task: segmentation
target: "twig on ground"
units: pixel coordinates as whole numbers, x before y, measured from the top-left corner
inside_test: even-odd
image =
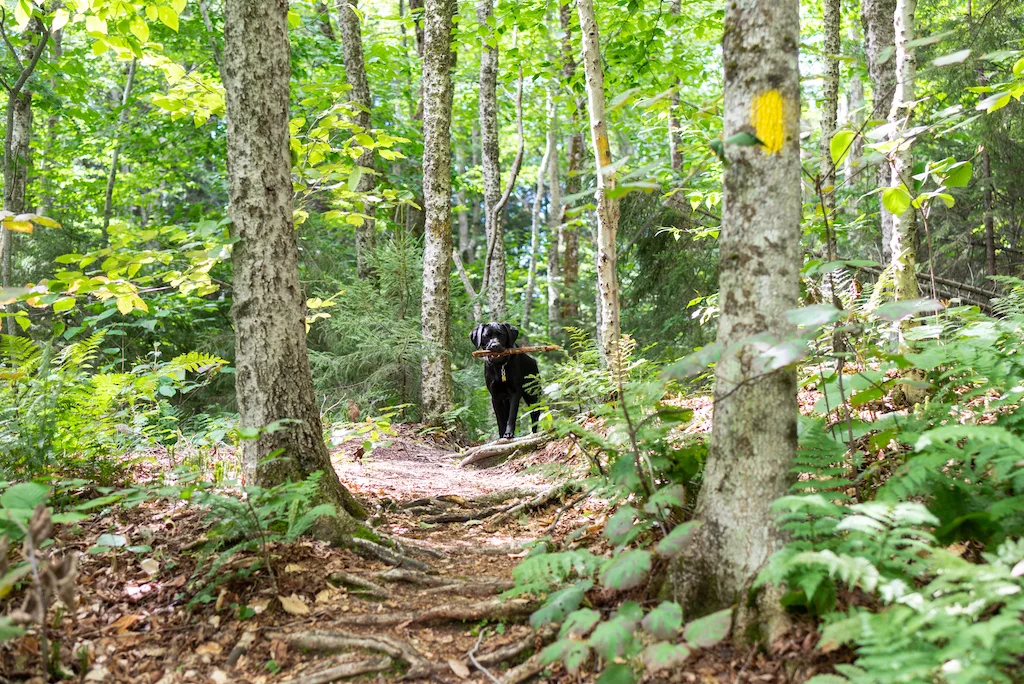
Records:
[[[386,656],[381,658],[374,658],[347,663],[322,670],[318,672],[288,680],[290,684],[328,684],[339,680],[364,674],[386,670],[392,666],[392,659]]]
[[[481,630],[477,640],[472,649],[468,651],[467,655],[471,663],[491,681],[497,684],[501,683],[476,659],[475,654],[479,648],[488,630],[485,628]]]
[[[569,510],[574,507],[582,501],[588,498],[594,492],[595,486],[588,490],[572,498],[561,507],[558,510],[551,524],[543,531],[543,536],[548,536],[552,534],[556,528],[562,516]]]
[[[354,537],[351,540],[354,549],[361,555],[367,555],[392,565],[411,568],[423,571],[430,571],[433,569],[428,565],[368,540]]]

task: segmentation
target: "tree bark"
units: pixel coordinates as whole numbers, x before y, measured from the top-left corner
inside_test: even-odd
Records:
[[[338,12],[338,20],[342,41],[343,58],[346,76],[351,88],[348,98],[355,108],[353,123],[362,130],[354,132],[368,132],[371,127],[372,98],[366,73],[359,16],[356,12],[357,0],[341,0]],[[364,197],[375,188],[376,182],[373,172],[374,164],[374,151],[362,147],[362,151],[355,163],[364,170],[360,175],[356,191],[364,196],[361,212],[369,218],[355,228],[356,244],[357,274],[360,279],[365,279],[373,275],[372,254],[375,243],[375,204]]]
[[[850,74],[850,85],[847,94],[847,120],[850,127],[853,131],[860,131],[864,123],[864,117],[863,110],[865,102],[864,87],[859,74],[855,72]],[[844,174],[848,182],[856,177],[860,169],[860,159],[863,154],[863,139],[862,135],[857,135],[851,143],[849,152],[844,162]],[[856,205],[856,197],[851,202]]]
[[[681,125],[678,115],[680,100],[679,92],[680,80],[676,78],[673,86],[668,119],[668,130],[670,165],[673,170],[680,170],[683,164],[680,129]],[[669,10],[674,22],[681,15],[681,0],[673,0]]]
[[[56,139],[56,132],[59,119],[55,112],[51,112],[47,120],[46,131],[46,151],[41,162],[41,168],[48,172],[53,166],[51,159]],[[53,208],[55,190],[52,179],[48,173],[44,173],[43,188],[41,195],[40,213],[45,216],[49,215]],[[62,54],[62,46],[63,30],[58,30],[52,34],[50,45],[51,57],[51,74],[53,74],[59,64]],[[56,79],[51,76],[49,83],[51,90],[56,91],[57,85]]]
[[[128,110],[128,104],[135,77],[137,66],[137,59],[133,59],[128,68],[125,84],[120,103],[121,108],[118,117],[115,135],[115,145],[112,155],[111,163],[106,186],[101,239],[103,246],[107,246],[109,240],[108,231],[113,209],[113,192],[117,177],[119,158],[122,147],[121,134],[127,122]]]
[[[456,201],[463,209],[458,213],[459,235],[458,249],[463,262],[468,264],[473,261],[475,252],[470,221],[470,208],[468,195],[461,187],[456,193]],[[456,149],[456,160],[459,173],[466,174],[469,170],[468,157],[464,145],[459,145]]]
[[[540,245],[540,229],[542,214],[542,204],[547,170],[553,155],[552,147],[555,141],[552,136],[546,136],[545,149],[538,169],[534,200],[531,213],[531,248],[527,282],[520,328],[526,334],[530,318],[536,286],[537,267]],[[549,132],[554,121],[549,120]],[[550,111],[551,93],[548,97]]]
[[[915,196],[913,174],[912,138],[905,137],[903,132],[912,126],[915,94],[916,58],[913,46],[908,44],[914,39],[914,16],[917,0],[896,0],[896,8],[894,16],[896,85],[889,117],[889,122],[893,127],[890,139],[896,147],[891,154],[891,188],[903,186],[911,197]],[[917,262],[916,235],[916,211],[911,205],[901,214],[892,216],[893,224],[890,245],[890,264],[893,275],[896,301],[919,298],[919,288],[915,273]]]
[[[453,96],[451,69],[453,59],[451,36],[453,19],[456,8],[455,0],[426,0],[425,7],[423,69],[424,108],[423,113],[423,181],[425,216],[425,236],[422,302],[422,334],[428,350],[422,361],[422,422],[437,425],[454,406],[450,353],[451,312],[449,299],[452,245],[451,216],[451,157],[450,136]]]
[[[305,332],[305,303],[299,281],[297,240],[293,225],[293,198],[289,144],[289,90],[290,68],[286,0],[226,0],[224,66],[223,73],[228,117],[227,152],[232,229],[238,239],[233,249],[233,316],[236,334],[236,393],[242,427],[260,430],[258,438],[244,442],[243,463],[245,478],[251,484],[266,486],[304,479],[317,470],[321,472],[319,500],[336,505],[339,517],[318,522],[317,535],[336,541],[343,540],[357,526],[352,517],[366,514],[337,477],[326,448],[310,375]],[[280,421],[291,421],[275,432],[262,430]]]
[[[867,62],[872,88],[872,120],[887,120],[892,106],[896,84],[895,60],[892,55],[894,44],[894,15],[896,7],[896,0],[862,0],[862,22],[865,30]],[[880,226],[882,238],[883,261],[889,261],[892,236],[892,216],[880,203]],[[890,183],[891,170],[887,161],[883,160],[880,164],[878,172],[878,187],[888,187]]]
[[[604,76],[600,58],[599,34],[592,0],[578,0],[577,8],[580,21],[583,50],[583,59],[590,118],[592,144],[595,158],[597,182],[597,226],[596,259],[600,317],[597,335],[604,363],[611,368],[618,369],[620,360],[618,355],[620,334],[616,261],[616,235],[619,218],[619,202],[609,194],[616,188],[616,176],[612,163],[605,110]]]
[[[562,225],[561,245],[563,258],[561,270],[561,306],[560,319],[569,324],[576,324],[579,316],[579,302],[577,298],[576,285],[579,278],[579,237],[578,228],[566,221],[565,210],[567,208],[564,204],[560,221]],[[579,132],[579,115],[584,107],[582,100],[578,100],[572,115],[571,128],[572,132],[568,138],[566,183],[566,195],[571,196],[580,192],[580,178],[584,145],[583,134]],[[572,12],[570,2],[560,7],[560,22],[563,33],[562,51],[563,57],[563,81],[565,87],[569,87],[575,75],[576,69],[572,39]]]
[[[820,167],[822,192],[821,203],[824,209],[825,219],[831,226],[835,210],[835,197],[836,169],[831,158],[830,143],[837,127],[839,94],[839,57],[841,49],[840,35],[841,13],[841,0],[824,0],[824,18],[823,22],[825,71],[823,80],[822,125],[820,152]],[[834,260],[835,245],[829,230],[829,260]]]
[[[315,6],[315,10],[317,14],[317,23],[322,34],[331,41],[335,41],[336,39],[334,30],[330,20],[330,10],[327,5],[323,0],[317,0]],[[345,12],[344,7],[340,7],[338,12]]]
[[[479,95],[479,114],[481,133],[482,168],[484,184],[484,210],[486,222],[486,240],[488,245],[494,244],[490,257],[489,272],[486,276],[488,309],[491,320],[499,321],[504,320],[506,309],[506,261],[503,230],[503,218],[500,212],[494,216],[494,209],[502,195],[500,179],[500,155],[498,125],[497,85],[498,49],[482,42],[480,62]],[[476,9],[478,23],[486,26],[493,18],[493,0],[477,0]],[[488,39],[495,39],[494,31],[488,31]]]
[[[786,492],[790,482],[789,469],[797,447],[796,373],[794,366],[772,369],[769,357],[761,353],[764,344],[791,339],[795,332],[784,313],[798,305],[799,288],[801,195],[799,74],[798,69],[799,13],[797,0],[738,0],[727,5],[724,23],[724,139],[743,133],[755,134],[764,144],[755,146],[727,145],[719,265],[721,312],[716,343],[724,350],[716,368],[713,426],[706,469],[694,516],[702,523],[689,549],[672,566],[672,587],[690,618],[739,604],[735,636],[741,640],[752,637],[751,627],[761,627],[759,637],[772,642],[787,625],[775,589],[769,589],[748,600],[751,583],[770,556],[782,546],[783,538],[774,521],[771,503]]]
[[[551,84],[548,93],[548,111],[550,123],[548,131],[548,147],[551,151],[548,166],[549,179],[548,236],[547,265],[547,295],[548,329],[549,336],[553,337],[560,332],[560,298],[561,282],[560,265],[561,251],[564,240],[563,224],[564,208],[562,204],[559,174],[558,151],[558,113],[554,90],[557,85]]]

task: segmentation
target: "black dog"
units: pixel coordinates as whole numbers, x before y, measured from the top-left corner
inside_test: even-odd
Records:
[[[497,422],[500,438],[514,438],[518,411],[521,399],[528,405],[537,404],[538,398],[533,388],[539,373],[537,361],[524,353],[485,359],[485,384],[491,396],[492,405]],[[478,349],[499,352],[513,348],[519,333],[517,328],[506,323],[491,323],[479,325],[470,334],[470,339]],[[536,433],[540,412],[536,410],[531,413],[532,431]]]

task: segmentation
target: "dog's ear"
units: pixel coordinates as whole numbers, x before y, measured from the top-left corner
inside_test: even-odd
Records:
[[[515,326],[505,323],[504,326],[508,339],[508,343],[506,346],[510,348],[514,345],[519,335],[519,330]]]
[[[469,338],[476,348],[480,347],[482,339],[483,325],[477,325],[470,333]]]

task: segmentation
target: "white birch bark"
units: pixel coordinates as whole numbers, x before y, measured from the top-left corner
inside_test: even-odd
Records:
[[[423,135],[424,141],[423,164],[423,182],[425,222],[422,304],[422,333],[427,350],[422,362],[422,420],[428,424],[440,424],[444,415],[454,408],[450,352],[450,283],[452,244],[451,213],[451,152],[450,135],[453,97],[451,35],[456,0],[426,0],[424,10],[423,69]]]
[[[337,478],[327,451],[309,369],[305,330],[305,302],[299,281],[297,237],[293,226],[293,197],[289,143],[289,91],[290,69],[286,2],[282,0],[226,0],[225,5],[225,41],[223,77],[228,116],[227,151],[232,229],[238,239],[233,248],[233,314],[236,336],[236,390],[241,426],[260,430],[279,421],[296,421],[243,443],[244,477],[249,484],[272,486],[322,471],[320,499],[336,505],[340,517],[320,522],[318,535],[337,540],[350,533],[356,524],[345,511],[357,516],[365,513]],[[280,458],[267,458],[280,451]]]
[[[558,149],[559,127],[557,105],[553,92],[555,85],[551,84],[548,94],[548,112],[550,124],[548,131],[548,147],[551,153],[548,163],[548,176],[549,196],[548,219],[547,288],[548,334],[553,338],[560,330],[561,308],[560,296],[561,286],[561,258],[564,232],[562,227],[564,210],[560,186]]]
[[[715,403],[709,455],[694,517],[702,523],[689,550],[672,567],[673,590],[690,617],[739,604],[736,635],[748,638],[747,627],[762,626],[761,636],[770,642],[785,627],[785,619],[772,589],[760,594],[753,607],[745,594],[759,570],[783,542],[770,508],[773,501],[788,490],[790,466],[797,447],[796,371],[792,366],[772,370],[763,352],[764,344],[790,339],[795,333],[784,312],[797,306],[799,292],[801,195],[799,74],[798,69],[799,15],[798,0],[737,0],[727,5],[724,27],[724,139],[744,132],[756,135],[764,146],[727,146],[719,266],[721,311],[717,340],[723,351],[715,370]]]
[[[552,155],[552,139],[546,136],[545,150],[538,168],[534,199],[531,212],[531,247],[527,284],[524,297],[524,304],[520,324],[520,329],[526,335],[531,315],[536,284],[537,266],[540,242],[540,228],[542,220],[542,206],[547,169]]]
[[[500,211],[496,216],[494,210],[502,195],[500,180],[497,89],[498,49],[482,43],[481,48],[479,88],[479,110],[484,196],[485,232],[489,255],[489,273],[485,275],[489,317],[495,321],[503,321],[506,313],[506,261],[503,230],[503,218]],[[476,9],[478,23],[484,25],[493,20],[493,0],[477,0]],[[488,37],[494,37],[493,31],[488,31]]]
[[[914,197],[912,138],[904,137],[904,131],[912,126],[915,93],[916,59],[913,47],[907,44],[914,39],[914,16],[917,0],[896,0],[896,7],[894,16],[896,85],[889,120],[893,127],[890,140],[898,144],[891,154],[891,188],[903,186],[910,196]],[[893,275],[896,301],[919,298],[919,289],[916,274],[917,255],[916,242],[916,210],[911,206],[901,213],[892,216],[893,224],[890,245],[890,264]]]
[[[869,72],[872,88],[872,120],[887,120],[889,116],[896,84],[895,60],[892,55],[894,44],[894,14],[897,0],[862,0],[861,12],[865,33],[865,45]],[[892,229],[892,217],[884,206],[880,206],[880,224],[882,239],[883,260],[889,261]],[[888,161],[884,159],[879,165],[877,182],[879,187],[886,187],[890,184],[891,170]]]
[[[839,57],[841,49],[840,35],[841,15],[841,0],[824,0],[824,18],[823,22],[825,70],[823,76],[822,127],[820,150],[821,202],[824,209],[825,219],[831,225],[834,219],[836,170],[831,158],[830,143],[837,127],[839,96]],[[827,242],[830,261],[835,259],[835,246],[830,234]]]
[[[593,0],[578,0],[577,7],[580,22],[583,50],[583,60],[590,118],[592,143],[597,173],[597,225],[596,258],[600,319],[597,336],[604,363],[613,369],[618,369],[619,331],[618,289],[616,270],[616,235],[619,217],[618,201],[608,194],[616,188],[616,177],[611,158],[605,109],[604,77],[600,57],[600,41]]]
[[[561,303],[559,320],[569,324],[576,324],[579,314],[579,303],[576,287],[579,277],[579,229],[565,220],[563,205],[563,215],[559,217],[561,224],[559,247],[562,259],[559,271],[561,278],[559,298]],[[572,115],[571,128],[567,146],[567,166],[565,178],[566,195],[572,195],[580,191],[580,175],[584,150],[583,134],[579,131],[579,116],[586,106],[581,98],[577,103]],[[560,7],[560,23],[563,33],[562,48],[563,70],[563,87],[574,78],[576,70],[572,37],[572,25],[573,15],[570,4],[568,3]]]

